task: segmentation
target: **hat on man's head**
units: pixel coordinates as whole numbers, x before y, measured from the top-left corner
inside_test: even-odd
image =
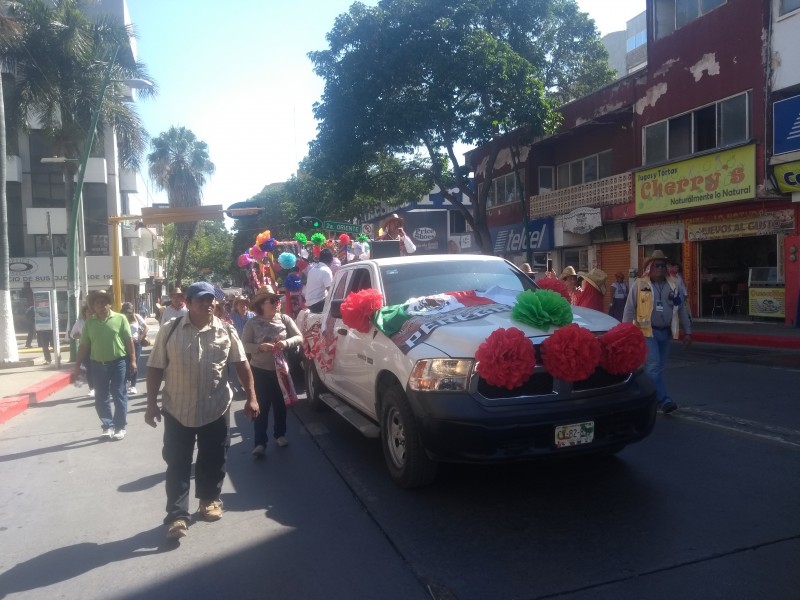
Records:
[[[658,260],[666,261],[669,259],[665,255],[663,251],[656,249],[658,250],[654,250],[650,257],[646,259],[644,265],[643,270],[646,270],[647,268],[653,261]]]
[[[594,268],[588,272],[579,272],[578,276],[584,278],[588,283],[602,294],[606,294],[606,284],[607,274],[599,268]]]
[[[239,295],[241,296],[236,296],[233,301],[233,306],[236,306],[241,303],[247,304],[251,303],[247,296],[243,295]]]
[[[170,292],[170,296],[178,295],[182,295],[184,294],[183,290],[179,287],[174,287]]]
[[[577,276],[578,275],[573,266],[568,266],[563,269],[563,270],[560,276],[559,275],[559,279],[563,280],[571,276]]]
[[[390,223],[395,221],[399,221],[401,227],[404,221],[402,217],[401,217],[396,213],[392,213],[383,219],[380,225],[380,228],[385,230]]]
[[[257,290],[251,301],[251,305],[255,305],[268,299],[274,297],[280,297],[280,294],[276,293],[274,289],[271,285],[267,284]]]
[[[210,283],[203,281],[192,283],[188,288],[186,294],[186,300],[188,301],[208,295],[216,297],[214,288]],[[181,293],[180,288],[176,288],[173,292],[173,294],[177,293]]]
[[[93,290],[88,293],[87,299],[87,303],[90,307],[98,298],[104,298],[107,302],[109,304],[113,303],[113,297],[108,291],[104,290]]]

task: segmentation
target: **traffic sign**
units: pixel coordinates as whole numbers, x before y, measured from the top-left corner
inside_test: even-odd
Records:
[[[357,235],[361,233],[361,225],[357,224],[329,221],[324,221],[322,225],[322,229],[332,231],[339,233],[345,233]]]

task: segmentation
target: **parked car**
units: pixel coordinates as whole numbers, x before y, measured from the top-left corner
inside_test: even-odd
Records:
[[[656,403],[653,385],[640,369],[614,376],[598,366],[586,380],[570,382],[554,378],[539,361],[528,381],[512,389],[489,384],[476,369],[476,351],[493,331],[514,326],[524,332],[541,360],[541,345],[557,328],[538,329],[511,319],[511,310],[517,295],[538,285],[508,261],[495,257],[462,254],[378,259],[350,263],[337,271],[322,314],[301,313],[297,320],[306,337],[305,379],[308,400],[314,408],[330,406],[367,436],[380,437],[390,478],[405,489],[433,482],[439,462],[491,463],[614,452],[649,435],[655,423]],[[363,332],[344,323],[341,306],[349,294],[372,288],[381,294],[384,306],[401,305],[412,297],[420,315],[429,307],[438,316],[417,322],[402,332],[388,335],[371,321]],[[574,307],[573,322],[599,336],[620,323],[598,311]],[[459,301],[450,292],[474,292],[493,301],[491,305],[442,312],[442,303]]]

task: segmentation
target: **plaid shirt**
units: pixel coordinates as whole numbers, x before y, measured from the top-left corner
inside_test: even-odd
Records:
[[[194,326],[189,317],[184,316],[165,345],[165,341],[174,324],[170,323],[160,328],[148,361],[148,366],[164,370],[164,388],[162,392],[163,409],[186,427],[199,427],[212,422],[224,414],[232,399],[231,389],[228,385],[226,364],[245,361],[245,353],[241,342],[233,327],[214,317],[211,324],[200,329]]]

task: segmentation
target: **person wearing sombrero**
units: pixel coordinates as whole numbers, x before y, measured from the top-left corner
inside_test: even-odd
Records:
[[[576,271],[573,266],[568,266],[563,269],[561,274],[559,277],[567,286],[571,305],[575,305],[579,291],[578,284],[578,276]]]
[[[604,297],[606,290],[606,284],[607,274],[599,268],[594,268],[588,272],[581,272],[577,275],[582,278],[581,291],[576,296],[575,305],[593,309],[600,311],[604,311]]]
[[[94,290],[87,296],[87,303],[93,312],[87,319],[82,330],[74,370],[75,375],[80,375],[80,366],[86,361],[91,361],[91,370],[95,391],[95,408],[103,430],[102,437],[114,440],[124,440],[126,433],[128,402],[128,390],[126,386],[126,374],[129,368],[132,373],[137,371],[137,359],[129,322],[126,316],[111,310],[112,297],[110,293],[104,290]]]
[[[682,296],[676,280],[667,276],[667,259],[662,251],[656,249],[644,265],[643,275],[632,284],[624,309],[622,322],[632,322],[638,326],[644,335],[647,349],[645,371],[655,384],[660,409],[665,415],[677,410],[678,406],[667,393],[664,381],[663,374],[668,359],[671,338],[678,338],[678,321],[684,330],[684,344],[691,344],[691,322],[689,318],[685,300]]]
[[[400,245],[400,252],[403,257],[416,251],[416,246],[410,238],[405,232],[402,226],[404,221],[398,214],[394,213],[385,218],[381,224],[381,229],[385,232],[378,239],[382,241],[393,240],[397,240]]]

